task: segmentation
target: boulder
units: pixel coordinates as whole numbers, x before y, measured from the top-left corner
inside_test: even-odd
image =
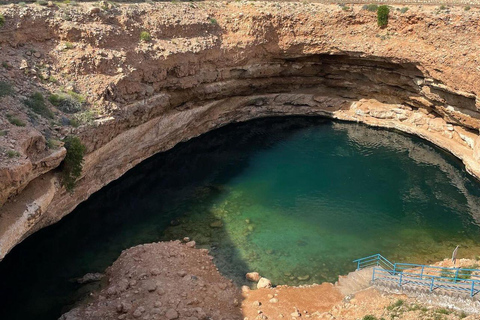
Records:
[[[271,288],[272,286],[271,281],[268,279],[261,277],[258,282],[257,284],[257,288],[259,289],[262,288]]]
[[[258,282],[260,279],[261,278],[258,272],[250,272],[246,274],[246,279],[253,282]]]
[[[88,273],[83,276],[83,277],[76,280],[78,282],[76,283],[82,284],[99,281],[104,277],[104,275],[100,273]]]

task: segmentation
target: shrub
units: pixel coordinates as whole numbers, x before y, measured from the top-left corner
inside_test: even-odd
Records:
[[[387,5],[382,5],[378,7],[377,12],[377,22],[379,27],[386,27],[388,24],[388,17],[390,10]]]
[[[8,152],[7,150],[7,156],[10,158],[16,157],[20,156],[20,152],[19,154],[18,152],[13,150],[9,150]]]
[[[80,95],[73,96],[62,92],[50,95],[48,99],[49,99],[50,103],[58,108],[62,111],[66,113],[75,113],[81,111],[82,104],[84,100]]]
[[[465,6],[464,9],[466,11],[468,11],[472,8],[469,6]]]
[[[213,18],[209,18],[210,23],[216,25],[218,24],[217,20]]]
[[[0,81],[0,98],[11,94],[13,93],[13,90],[11,84],[7,83],[9,82]]]
[[[376,12],[378,8],[378,5],[374,4],[370,4],[368,5],[364,5],[362,8],[365,10],[372,12]]]
[[[64,139],[65,147],[67,151],[66,156],[62,164],[62,184],[66,189],[67,191],[72,192],[75,187],[76,181],[80,176],[83,168],[84,156],[86,148],[81,142],[79,138],[75,136],[69,136]]]
[[[367,315],[363,317],[362,320],[378,320],[375,316],[371,315]]]
[[[140,40],[145,42],[149,42],[151,40],[151,36],[149,32],[145,31],[142,31],[140,34]]]
[[[6,115],[8,121],[12,124],[18,126],[23,127],[27,125],[24,122],[17,118],[9,114]]]
[[[61,141],[54,139],[51,138],[47,139],[47,145],[48,149],[58,149],[61,145]]]
[[[3,27],[5,23],[5,19],[3,15],[0,14],[0,27]]]
[[[406,13],[409,9],[408,7],[404,7],[400,9],[401,14],[402,13]]]
[[[34,111],[35,113],[39,114],[48,118],[53,118],[54,116],[53,112],[46,106],[45,101],[43,96],[40,92],[36,92],[32,94],[24,101],[25,105]]]
[[[74,47],[74,45],[73,44],[69,42],[65,42],[64,45],[64,49],[66,50],[73,49]]]
[[[400,307],[404,305],[404,300],[400,299],[399,299],[394,303],[392,304],[387,307],[387,310],[394,310],[392,309],[396,308]]]
[[[87,111],[77,113],[74,115],[72,119],[70,119],[70,123],[73,127],[77,127],[83,124],[91,124],[95,118],[96,113],[94,111],[90,110],[85,110]]]
[[[38,0],[36,3],[41,6],[47,6],[48,2],[44,0]]]

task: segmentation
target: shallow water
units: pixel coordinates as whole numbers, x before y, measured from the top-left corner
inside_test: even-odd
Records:
[[[469,177],[459,162],[451,156],[417,138],[390,131],[373,129],[359,124],[343,123],[315,118],[283,118],[257,120],[228,126],[179,145],[170,151],[153,157],[94,195],[59,223],[40,231],[15,248],[0,264],[0,319],[55,319],[95,286],[79,286],[73,280],[89,272],[101,272],[116,259],[122,250],[140,243],[191,237],[202,247],[210,248],[220,271],[240,284],[244,283],[244,273],[254,270],[271,279],[274,284],[303,284],[335,280],[338,275],[354,270],[353,259],[379,252],[391,260],[424,263],[446,258],[457,244],[462,245],[459,257],[474,257],[480,254],[480,194],[478,182]]]

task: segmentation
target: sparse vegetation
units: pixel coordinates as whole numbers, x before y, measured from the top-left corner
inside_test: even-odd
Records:
[[[43,0],[37,0],[36,3],[41,6],[45,6],[49,3],[47,1]]]
[[[140,34],[140,40],[146,42],[152,41],[150,40],[152,39],[150,33],[146,31],[142,31]]]
[[[38,114],[48,118],[53,118],[54,116],[53,112],[48,108],[45,102],[45,100],[43,96],[40,92],[36,92],[32,94],[31,94],[24,102],[26,106],[30,108],[33,111]]]
[[[444,314],[447,315],[451,313],[451,311],[445,308],[439,308],[441,309],[436,309],[435,312],[440,314]]]
[[[20,153],[14,150],[8,150],[7,153],[7,155],[9,158],[18,157],[20,156]]]
[[[75,136],[67,136],[64,141],[67,152],[66,156],[62,164],[62,185],[65,186],[67,191],[72,192],[75,187],[76,181],[80,176],[83,168],[84,156],[86,148],[81,142],[79,138]]]
[[[464,9],[466,11],[468,11],[472,8],[469,6],[465,6]]]
[[[7,131],[6,130],[2,130],[1,132],[0,130],[0,136],[6,136],[7,135]]]
[[[23,127],[27,125],[24,122],[10,114],[7,114],[6,116],[8,121],[12,124],[16,126],[18,126]]]
[[[367,315],[363,317],[362,320],[378,320],[378,318],[372,315]]]
[[[0,16],[0,27],[3,27],[5,23],[5,19],[3,15],[1,13]]]
[[[408,7],[404,7],[400,9],[400,11],[402,14],[407,12],[409,9]]]
[[[66,93],[64,92],[60,92],[50,95],[48,99],[49,99],[50,103],[58,108],[62,111],[66,113],[75,113],[81,111],[83,102],[85,101],[85,98],[77,93],[73,92],[74,91],[70,91]]]
[[[13,89],[10,83],[2,81],[0,81],[0,98],[11,94],[13,93]]]
[[[399,299],[394,303],[392,304],[387,307],[387,310],[392,310],[396,308],[398,308],[404,305],[404,300],[400,299]]]
[[[378,7],[377,12],[377,23],[379,27],[383,28],[387,26],[388,24],[388,18],[390,10],[388,6],[384,5],[382,5]]]
[[[216,25],[218,24],[217,20],[213,18],[209,18],[210,23]]]
[[[77,127],[84,124],[88,124],[92,123],[95,118],[96,114],[94,111],[90,110],[85,110],[87,111],[77,113],[70,119],[70,123],[73,127]]]
[[[74,48],[74,45],[73,44],[69,42],[65,42],[64,45],[65,50],[69,50]]]
[[[369,5],[365,5],[361,8],[367,11],[374,12],[376,12],[378,8],[378,5],[374,4],[367,4]]]
[[[47,147],[50,149],[58,149],[61,145],[61,141],[54,139],[51,138],[47,139]]]

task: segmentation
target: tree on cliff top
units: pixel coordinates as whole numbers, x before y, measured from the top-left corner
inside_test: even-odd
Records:
[[[388,6],[384,5],[382,5],[378,7],[377,12],[377,22],[379,27],[383,28],[387,26],[388,24],[388,18],[390,10],[389,10]]]
[[[66,156],[63,162],[62,169],[62,184],[66,189],[67,191],[72,192],[75,187],[76,180],[80,177],[82,171],[84,159],[83,159],[85,152],[86,148],[81,142],[79,138],[75,136],[69,136],[64,139],[65,147],[67,151]]]

